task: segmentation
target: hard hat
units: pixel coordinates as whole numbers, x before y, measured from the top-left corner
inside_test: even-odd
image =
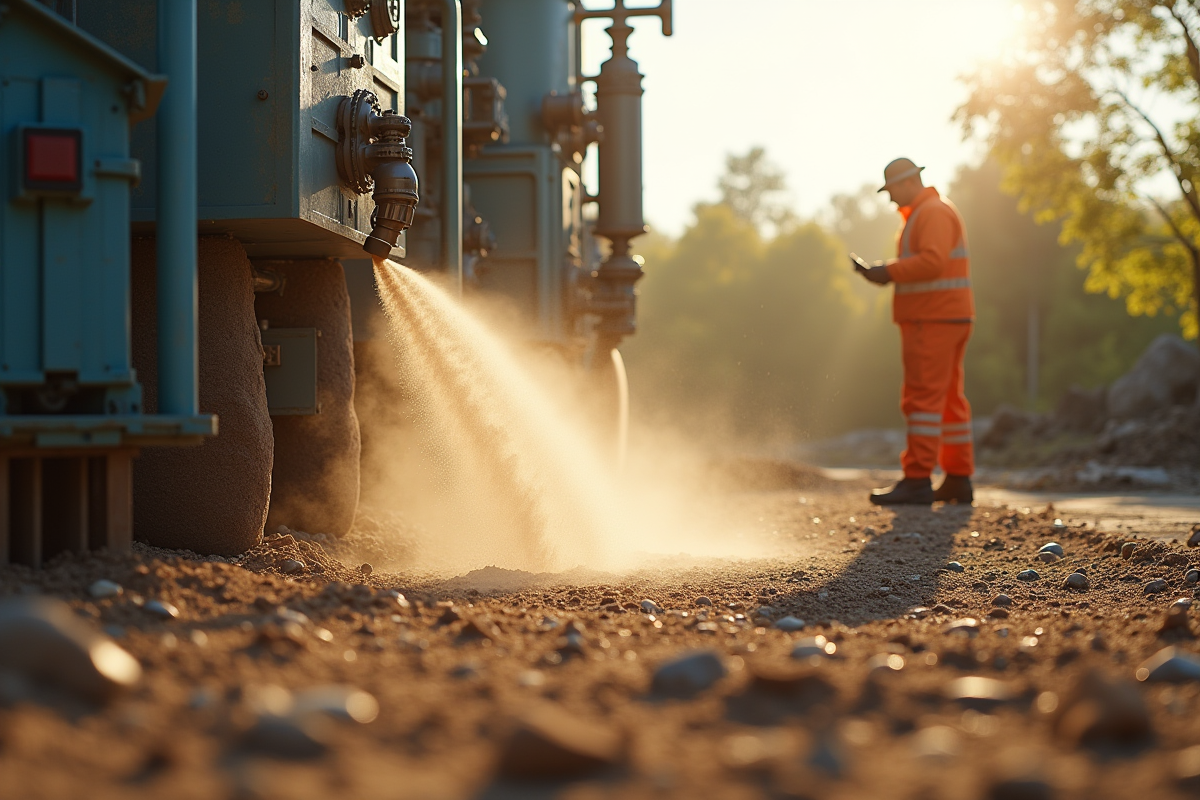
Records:
[[[914,162],[907,158],[898,158],[889,163],[884,169],[885,184],[878,189],[877,193],[887,190],[889,186],[920,174],[926,168],[917,166]]]

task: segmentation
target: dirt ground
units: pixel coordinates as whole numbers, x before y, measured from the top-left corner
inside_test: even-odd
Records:
[[[1184,575],[1200,558],[1183,544],[1105,533],[1042,506],[1024,513],[997,507],[878,510],[867,504],[863,484],[812,483],[788,488],[730,491],[731,514],[777,539],[787,555],[769,560],[661,559],[623,577],[584,571],[548,576],[487,569],[449,580],[357,568],[373,554],[411,545],[400,521],[366,514],[348,539],[335,543],[298,535],[275,536],[235,564],[137,546],[132,554],[65,557],[42,571],[0,568],[0,595],[51,593],[115,637],[146,670],[138,686],[102,707],[0,683],[0,797],[7,798],[597,798],[1177,798],[1200,796],[1200,680],[1138,681],[1138,668],[1166,646],[1197,653],[1191,609],[1168,615],[1168,606],[1196,592]],[[365,691],[348,714],[297,714],[306,690],[334,685]],[[117,582],[124,593],[97,601],[87,591],[98,578]],[[1064,558],[1045,564],[1036,552],[1049,541],[1062,544]],[[150,614],[155,598],[178,607],[175,620]],[[710,653],[674,670],[659,668],[696,650]],[[1084,571],[1088,590],[1064,588],[1068,573]],[[805,621],[801,630],[783,631],[773,624],[787,615]],[[1017,579],[1032,567],[1040,579]]]

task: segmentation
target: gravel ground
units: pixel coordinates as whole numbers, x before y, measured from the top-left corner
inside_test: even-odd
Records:
[[[775,538],[785,555],[771,560],[658,560],[631,574],[531,574],[490,569],[448,579],[389,571],[419,544],[420,534],[399,518],[367,515],[340,543],[300,534],[275,536],[235,563],[137,546],[132,554],[63,558],[42,571],[0,568],[0,595],[60,597],[92,627],[105,630],[142,665],[142,678],[104,702],[81,696],[80,677],[23,668],[12,647],[32,647],[0,623],[0,731],[0,798],[457,798],[1179,798],[1200,796],[1200,671],[1191,610],[1174,603],[1196,592],[1184,573],[1200,561],[1184,544],[1117,538],[1039,508],[1024,513],[996,507],[877,510],[868,505],[861,486],[813,485],[728,494],[730,513]],[[119,584],[122,593],[96,599],[88,588],[102,578]],[[1050,541],[1061,544],[1063,559],[1042,561],[1037,551]],[[1142,665],[1169,645],[1178,647],[1173,662]]]

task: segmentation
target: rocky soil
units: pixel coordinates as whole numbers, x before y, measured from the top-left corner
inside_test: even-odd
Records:
[[[1200,661],[1193,609],[1200,557],[1184,543],[1111,536],[1042,509],[936,507],[895,512],[869,507],[861,486],[813,485],[729,493],[729,511],[775,541],[783,555],[769,560],[653,560],[635,574],[530,574],[488,569],[447,580],[391,571],[381,566],[418,548],[420,535],[395,518],[369,517],[339,543],[299,534],[276,535],[236,562],[137,546],[132,554],[65,557],[39,573],[15,566],[0,569],[0,793],[3,798],[606,798],[1180,798],[1200,795]]]

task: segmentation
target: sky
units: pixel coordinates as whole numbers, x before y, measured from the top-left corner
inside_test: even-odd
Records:
[[[983,151],[977,142],[965,142],[951,117],[968,93],[959,78],[982,60],[998,56],[1019,24],[1011,0],[674,0],[674,36],[663,38],[656,18],[636,19],[629,51],[643,72],[645,217],[652,227],[675,237],[689,223],[694,203],[717,198],[716,184],[727,153],[742,153],[759,144],[786,174],[792,208],[807,218],[825,210],[832,195],[856,192],[863,184],[881,184],[883,167],[894,157],[907,155],[926,167],[926,183],[944,188],[962,163],[978,163]],[[594,74],[609,54],[605,22],[584,24],[584,74]],[[611,7],[611,0],[585,0],[587,8]],[[655,5],[657,0],[628,0],[627,5]]]

